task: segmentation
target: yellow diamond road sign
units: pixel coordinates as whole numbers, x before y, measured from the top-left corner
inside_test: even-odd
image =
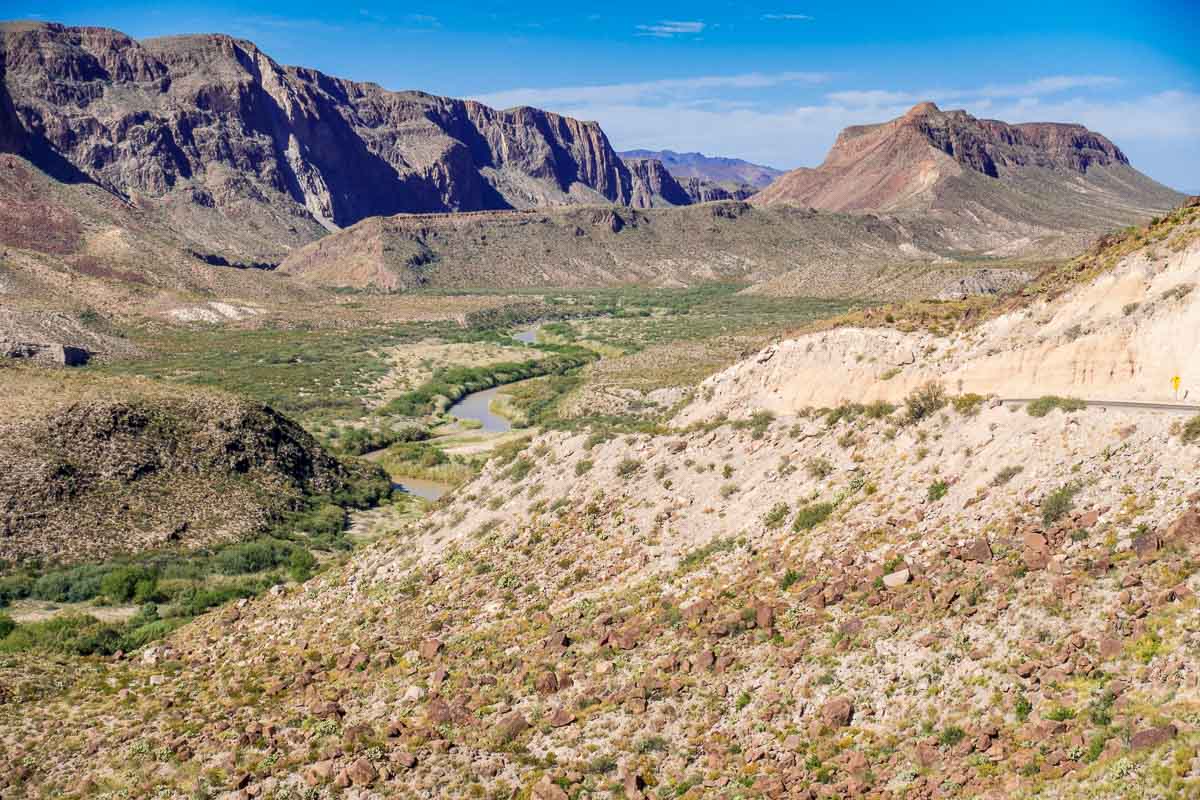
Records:
[[[1172,384],[1175,391],[1178,391],[1180,384],[1180,380],[1181,382],[1180,376],[1176,375],[1172,377]]]

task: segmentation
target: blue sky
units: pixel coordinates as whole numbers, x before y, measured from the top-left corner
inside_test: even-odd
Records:
[[[1200,2],[954,3],[720,2],[593,4],[476,2],[381,5],[361,0],[340,4],[294,0],[114,2],[0,0],[0,16],[109,26],[140,38],[174,33],[220,31],[252,39],[276,60],[382,85],[478,99],[499,106],[527,104],[600,121],[618,149],[639,147],[693,150],[745,158],[783,168],[818,164],[841,127],[894,117],[921,99],[1007,121],[1078,121],[1114,139],[1142,171],[1181,190],[1200,193]]]

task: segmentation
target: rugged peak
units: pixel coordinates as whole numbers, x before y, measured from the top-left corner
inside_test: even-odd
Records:
[[[904,115],[904,119],[908,119],[933,113],[940,113],[939,107],[933,101],[925,101],[915,105]]]

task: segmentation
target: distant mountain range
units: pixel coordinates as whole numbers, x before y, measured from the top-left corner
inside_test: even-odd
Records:
[[[795,285],[798,271],[837,268],[845,273],[823,283],[845,292],[855,269],[898,261],[939,262],[967,257],[1037,257],[1075,253],[1097,234],[1140,221],[1177,204],[1182,196],[1137,172],[1114,144],[1081,126],[1049,123],[1012,125],[922,103],[897,120],[844,130],[822,166],[785,173],[741,160],[667,151],[615,151],[599,125],[527,107],[499,111],[477,103],[349,81],[273,61],[251,42],[213,33],[136,41],[115,30],[22,22],[0,24],[0,153],[9,153],[0,172],[0,245],[10,249],[0,265],[5,300],[43,302],[69,284],[68,301],[84,306],[165,308],[183,298],[233,297],[264,304],[319,295],[321,287],[608,285],[633,282],[688,283],[716,279]]]
[[[640,149],[617,152],[622,159],[654,159],[662,162],[665,168],[678,180],[696,178],[719,184],[747,184],[757,189],[762,189],[785,171],[735,158],[713,157],[698,152],[680,153],[670,150],[655,151]]]

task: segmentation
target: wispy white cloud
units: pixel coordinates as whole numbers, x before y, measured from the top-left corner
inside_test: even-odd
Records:
[[[602,103],[645,103],[667,101],[676,102],[715,90],[746,90],[767,88],[790,84],[814,86],[825,82],[831,77],[827,73],[807,72],[786,72],[772,73],[753,72],[731,75],[707,76],[622,83],[548,88],[521,88],[477,95],[472,98],[492,106],[501,107],[524,105],[552,107],[563,105],[580,105]]]
[[[675,21],[665,20],[654,24],[636,25],[638,35],[659,38],[672,38],[677,36],[688,35],[694,36],[703,33],[707,25],[702,21]]]
[[[814,18],[810,15],[795,13],[765,13],[761,18],[768,21],[809,21]]]
[[[918,91],[900,91],[883,89],[847,90],[828,93],[826,97],[830,102],[854,106],[875,107],[888,106],[903,103],[913,104],[931,99],[939,103],[1011,98],[1038,98],[1078,90],[1114,88],[1122,83],[1118,77],[1099,75],[1086,75],[1070,76],[1062,75],[1044,77],[1013,84],[992,84],[971,88],[931,88]]]

